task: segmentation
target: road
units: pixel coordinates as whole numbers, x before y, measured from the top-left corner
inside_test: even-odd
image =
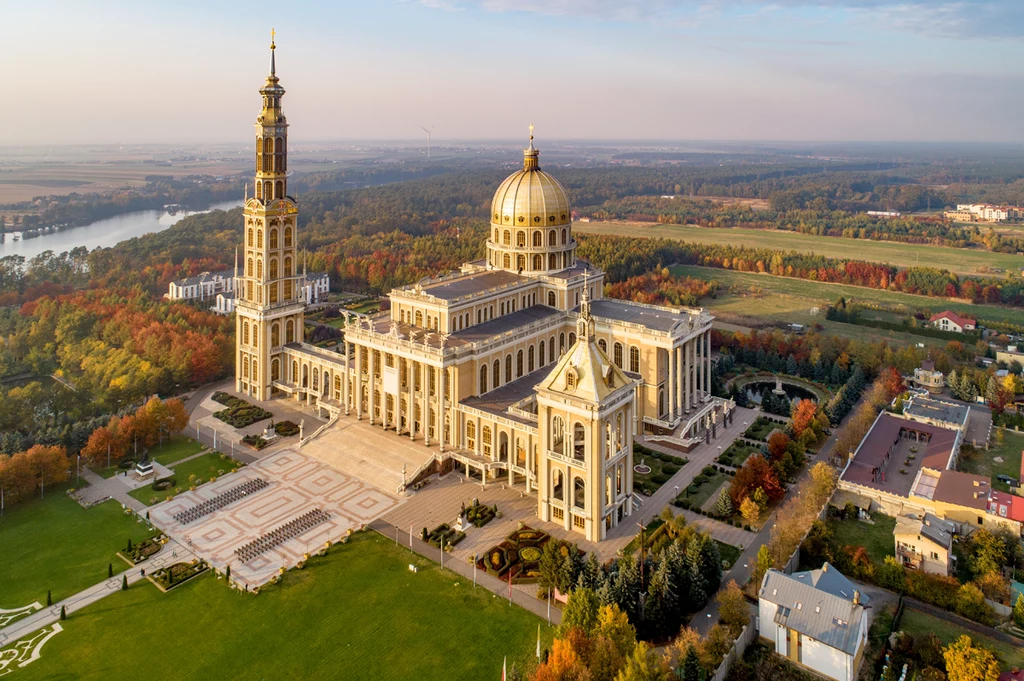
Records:
[[[768,543],[777,513],[776,509],[750,542],[732,568],[723,573],[722,582],[723,586],[733,579],[741,586],[749,580],[756,566],[757,554],[761,546]],[[849,421],[848,417],[832,434],[814,457],[810,458],[803,473],[790,489],[787,498],[795,493],[799,494],[810,481],[810,469],[819,461],[828,461],[837,441],[845,431]],[[713,598],[702,610],[693,616],[690,625],[702,635],[706,635],[712,626],[718,622],[718,603]],[[864,399],[863,395],[850,411],[851,415],[860,407]]]

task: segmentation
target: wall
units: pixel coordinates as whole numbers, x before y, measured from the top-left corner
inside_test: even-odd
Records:
[[[741,631],[739,635],[713,676],[707,681],[723,681],[732,662],[742,656],[749,645],[756,638],[757,632],[753,622],[746,625]]]
[[[802,636],[802,664],[807,667],[840,681],[850,681],[848,675],[850,664],[850,657],[841,651],[808,637]]]

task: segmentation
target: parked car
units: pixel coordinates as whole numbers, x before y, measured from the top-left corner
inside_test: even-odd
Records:
[[[1014,487],[1019,486],[1019,481],[1011,476],[1004,474],[1000,474],[996,476],[998,480],[1007,484]]]

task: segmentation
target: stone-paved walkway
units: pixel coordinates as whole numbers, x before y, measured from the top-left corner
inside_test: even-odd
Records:
[[[188,562],[197,557],[188,548],[171,539],[155,556],[113,577],[104,580],[76,594],[42,609],[0,630],[0,649],[34,632],[59,620],[61,606],[65,607],[68,615],[88,606],[121,589],[122,577],[126,575],[129,587],[146,578],[141,575],[142,570],[152,573],[158,569],[174,563]]]
[[[80,501],[84,504],[94,504],[106,499],[113,499],[137,512],[145,512],[147,507],[144,503],[130,496],[128,492],[139,485],[129,485],[132,481],[121,476],[114,476],[110,478],[104,478],[83,466],[81,470],[81,476],[90,484],[80,491]],[[143,484],[150,484],[153,479],[149,479]]]

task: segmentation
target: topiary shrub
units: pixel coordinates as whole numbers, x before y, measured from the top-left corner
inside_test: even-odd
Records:
[[[650,480],[654,483],[659,484],[663,484],[669,480],[670,476],[664,473],[656,473],[651,476]]]
[[[174,478],[165,478],[154,481],[151,488],[155,491],[165,491],[170,488],[174,486],[176,482]]]
[[[662,468],[662,472],[668,475],[672,475],[679,471],[680,467],[673,464],[665,464]]]
[[[693,484],[699,487],[707,482],[708,478],[702,473],[694,478]]]
[[[702,474],[709,477],[713,475],[715,471],[715,467],[709,465],[702,468]]]
[[[699,490],[699,486],[692,484],[687,487],[687,493],[690,494],[695,494],[700,491]]]

